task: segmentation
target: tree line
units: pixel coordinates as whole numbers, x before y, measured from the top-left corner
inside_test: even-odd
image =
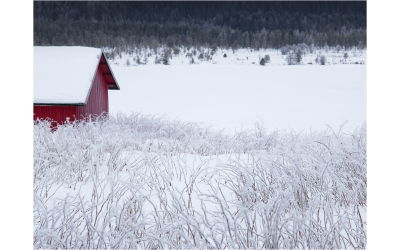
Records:
[[[325,46],[334,47],[339,45],[347,48],[359,46],[360,42],[366,46],[366,2],[212,2],[51,2],[46,2],[34,1],[34,46],[82,46],[115,48],[119,50],[127,51],[133,47],[157,48],[161,46],[172,48],[176,46],[197,47],[244,48],[258,49],[267,48],[279,49],[283,46],[302,43],[319,47]]]

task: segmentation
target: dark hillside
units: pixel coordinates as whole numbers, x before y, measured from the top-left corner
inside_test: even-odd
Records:
[[[331,46],[341,45],[347,47],[357,46],[361,42],[366,45],[366,2],[355,1],[325,2],[327,1],[310,2],[145,2],[46,2],[34,1],[34,45],[80,45],[98,47],[114,47],[135,46],[157,47],[162,44],[170,47],[177,46],[209,46],[228,47],[232,46],[245,47],[250,47],[254,49],[267,48],[279,48],[287,44],[305,43],[309,45],[322,46],[326,45]]]

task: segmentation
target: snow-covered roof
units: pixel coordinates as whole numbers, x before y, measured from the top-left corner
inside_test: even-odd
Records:
[[[85,104],[102,54],[101,50],[96,48],[80,47],[52,47],[34,46],[34,104],[73,104],[80,105]]]

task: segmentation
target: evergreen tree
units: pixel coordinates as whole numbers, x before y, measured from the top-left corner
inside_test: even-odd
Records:
[[[155,64],[160,64],[161,62],[161,58],[160,60],[156,54],[155,60]]]
[[[365,48],[364,42],[362,41],[360,41],[357,47],[359,47],[357,48],[361,50]]]
[[[301,63],[302,59],[302,53],[300,49],[298,49],[296,53],[296,63],[299,64]]]
[[[214,52],[215,53],[218,49],[216,44],[213,44],[212,47],[212,52]]]
[[[173,51],[174,55],[177,55],[175,56],[179,55],[180,51],[179,47],[174,47]]]
[[[166,45],[170,48],[172,48],[174,45],[174,41],[172,37],[170,35],[166,40]]]
[[[165,51],[162,53],[162,57],[161,59],[163,64],[165,65],[169,65],[169,55],[167,51]]]
[[[231,46],[233,51],[238,50],[239,49],[239,45],[236,39],[233,44]]]
[[[203,60],[204,58],[204,53],[202,52],[201,51],[198,57],[199,60]]]
[[[326,63],[326,56],[324,55],[322,55],[320,59],[320,63],[321,65],[325,65]]]
[[[345,61],[345,64],[348,57],[348,53],[346,51],[343,56]]]

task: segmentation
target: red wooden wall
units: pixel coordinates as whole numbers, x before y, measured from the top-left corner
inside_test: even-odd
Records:
[[[111,76],[110,72],[103,69],[106,63],[106,62],[102,55],[99,67],[97,68],[95,77],[89,95],[86,106],[33,106],[34,120],[38,119],[36,118],[43,119],[49,118],[60,124],[65,122],[67,117],[69,117],[71,122],[75,119],[81,119],[89,115],[101,115],[104,111],[108,113],[109,109],[108,98],[108,90],[109,88],[106,77]],[[111,87],[115,86],[115,81],[114,84],[109,86]]]
[[[89,96],[86,106],[82,107],[78,107],[77,113],[79,118],[87,117],[89,114],[94,115],[100,115],[103,111],[108,113],[109,109],[108,102],[108,88],[107,81],[99,67],[96,72],[95,78]]]
[[[33,119],[36,120],[37,118],[42,119],[51,118],[49,119],[53,120],[58,123],[62,123],[66,121],[66,117],[69,117],[71,122],[74,118],[74,114],[76,118],[77,116],[78,107],[76,106],[34,106],[33,110],[34,114],[34,115]]]

